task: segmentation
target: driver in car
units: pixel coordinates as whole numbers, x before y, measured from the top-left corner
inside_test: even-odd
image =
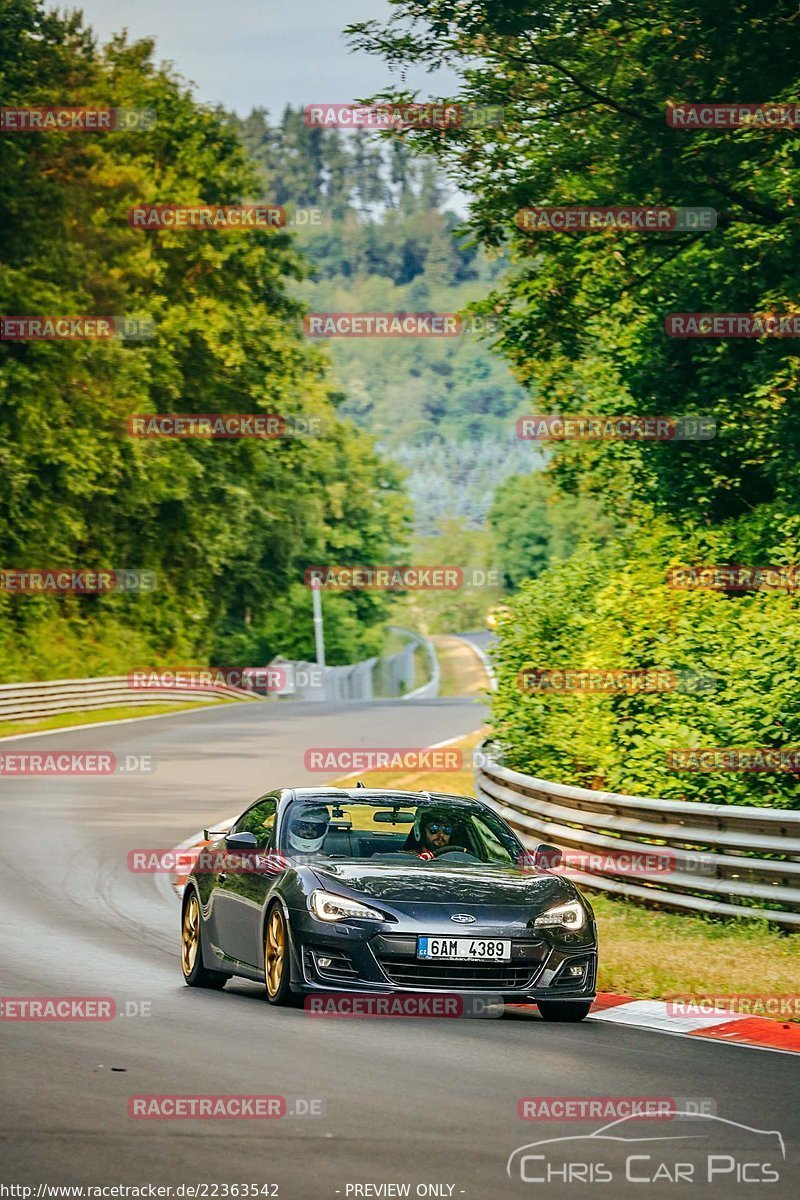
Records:
[[[328,830],[330,819],[327,809],[320,806],[307,805],[300,808],[298,812],[293,815],[288,833],[288,845],[292,852],[302,854],[312,854],[320,851],[324,842]]]
[[[455,829],[452,819],[445,813],[435,810],[428,810],[422,812],[419,822],[419,832],[407,845],[407,849],[415,851],[421,859],[431,859],[435,857],[434,852],[450,845]]]

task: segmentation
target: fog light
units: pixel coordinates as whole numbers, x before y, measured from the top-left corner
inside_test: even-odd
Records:
[[[319,967],[325,968],[331,966],[332,960],[330,957],[318,956],[317,960]]]
[[[567,974],[571,977],[576,978],[583,976],[585,968],[581,965],[575,965],[568,968]]]

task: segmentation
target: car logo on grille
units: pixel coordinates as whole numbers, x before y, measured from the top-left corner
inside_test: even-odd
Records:
[[[454,922],[466,924],[475,922],[475,917],[469,914],[462,913],[452,914],[450,919]]]

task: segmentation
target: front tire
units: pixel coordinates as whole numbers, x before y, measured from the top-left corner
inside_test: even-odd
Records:
[[[225,973],[207,969],[203,963],[202,950],[201,927],[202,919],[199,900],[196,892],[191,888],[184,904],[181,937],[181,963],[184,979],[188,986],[220,990],[224,986],[230,976]]]
[[[550,1022],[579,1022],[585,1019],[592,1006],[592,1001],[536,1001],[542,1020]]]
[[[291,992],[290,963],[291,957],[289,928],[280,903],[275,903],[268,914],[265,932],[264,974],[268,1001],[275,1006],[295,1006],[302,1003],[302,995]]]

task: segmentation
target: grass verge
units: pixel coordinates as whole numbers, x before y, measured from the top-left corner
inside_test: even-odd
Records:
[[[593,893],[590,898],[596,914],[601,941],[599,988],[642,998],[708,994],[720,995],[739,994],[765,996],[796,994],[800,948],[800,934],[785,934],[762,921],[721,920],[657,911]]]
[[[785,934],[763,922],[720,920],[651,910],[620,899],[611,899],[599,893],[589,894],[598,921],[600,948],[598,990],[630,995],[641,999],[704,994],[723,995],[738,994],[766,996],[797,994],[797,964],[800,959],[800,934]],[[463,751],[464,769],[445,773],[394,771],[361,772],[359,776],[367,786],[436,791],[474,795],[470,750],[487,734],[483,729],[452,744]],[[334,781],[341,785],[353,785],[354,775]]]
[[[10,737],[33,732],[44,732],[77,725],[86,725],[106,721],[114,721],[132,718],[175,713],[200,708],[207,708],[229,703],[228,699],[223,698],[212,701],[171,703],[132,706],[112,706],[107,708],[89,711],[64,713],[36,720],[8,722],[0,722],[0,737]]]

